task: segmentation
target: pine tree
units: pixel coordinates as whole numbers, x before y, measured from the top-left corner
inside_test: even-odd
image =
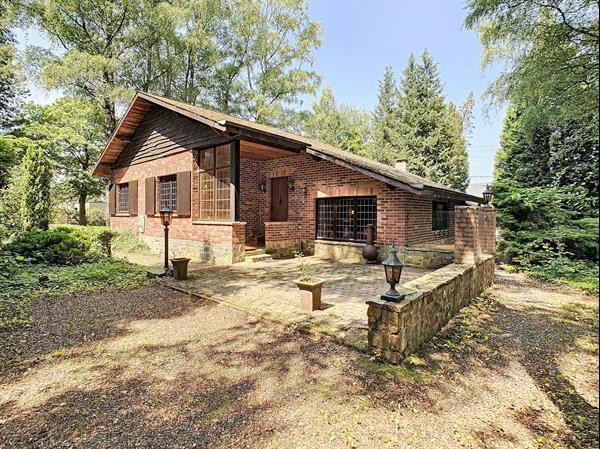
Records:
[[[368,155],[369,157],[380,162],[392,165],[400,158],[398,125],[399,121],[398,89],[391,66],[388,65],[385,69],[383,77],[379,83],[378,98],[378,103],[373,113],[373,143],[369,146]]]
[[[422,55],[420,64],[411,53],[400,84],[399,149],[408,159],[411,172],[452,187],[464,190],[468,182],[468,160],[466,150],[466,142],[463,132],[465,128],[459,113],[454,106],[445,102],[437,65],[426,50]]]
[[[45,155],[41,147],[33,144],[27,148],[22,164],[23,178],[23,195],[21,199],[20,210],[22,229],[26,231],[39,229],[43,230],[47,229],[49,225],[51,182],[52,179],[50,161]]]

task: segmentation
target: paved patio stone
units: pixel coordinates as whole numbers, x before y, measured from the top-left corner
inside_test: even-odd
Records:
[[[367,324],[367,309],[366,300],[380,297],[389,287],[385,282],[382,265],[369,265],[358,262],[329,260],[312,257],[300,259],[290,259],[251,263],[241,263],[224,267],[192,265],[187,281],[176,281],[171,278],[164,278],[165,284],[187,292],[210,298],[240,310],[265,318],[344,338],[352,338],[358,334],[366,334]],[[309,312],[301,310],[299,292],[294,282],[301,273],[300,260],[311,263],[313,270],[313,275],[326,280],[322,293],[322,310]],[[405,267],[402,274],[402,283],[407,282],[433,270],[428,269]]]

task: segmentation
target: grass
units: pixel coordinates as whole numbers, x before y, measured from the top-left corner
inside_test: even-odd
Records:
[[[132,287],[149,282],[147,278],[145,269],[125,262],[107,259],[102,259],[95,262],[85,263],[75,266],[68,266],[30,265],[24,264],[11,266],[11,272],[0,277],[0,330],[10,329],[27,325],[29,321],[29,309],[32,301],[45,299],[54,296],[75,293],[90,292],[110,286],[120,288]]]
[[[119,231],[113,239],[112,244],[112,250],[117,252],[130,253],[145,253],[150,251],[150,247],[136,235],[130,231]]]

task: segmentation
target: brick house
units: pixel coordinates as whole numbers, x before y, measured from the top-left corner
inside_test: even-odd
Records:
[[[158,210],[165,205],[176,211],[170,229],[170,244],[177,256],[186,256],[219,264],[229,264],[244,260],[245,247],[265,247],[266,251],[289,252],[300,249],[306,254],[343,257],[359,252],[365,240],[365,229],[368,224],[375,225],[377,244],[384,246],[392,243],[404,247],[453,238],[453,207],[482,200],[407,172],[405,161],[393,168],[302,136],[150,94],[141,92],[136,95],[97,163],[93,175],[110,177],[109,210],[111,227],[130,230],[158,248],[162,247],[162,231]]]

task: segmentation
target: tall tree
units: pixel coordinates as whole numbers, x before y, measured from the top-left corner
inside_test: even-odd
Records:
[[[63,185],[66,195],[63,200],[75,199],[79,205],[79,214],[78,221],[80,225],[87,225],[86,204],[88,198],[101,195],[106,187],[106,183],[102,178],[92,177],[91,171],[101,152],[104,140],[103,129],[103,118],[102,109],[96,104],[90,101],[65,98],[57,99],[54,104],[46,106],[27,105],[25,109],[26,115],[24,121],[28,124],[22,128],[22,134],[46,148],[56,171],[58,183]]]
[[[52,174],[50,162],[41,147],[35,144],[31,144],[27,149],[22,162],[22,196],[20,204],[20,210],[22,230],[26,231],[37,230],[44,230],[48,228],[50,219],[50,201]]]
[[[380,162],[392,165],[400,158],[406,156],[401,153],[399,141],[399,94],[392,68],[388,65],[385,69],[383,76],[379,83],[378,94],[378,102],[373,114],[373,139],[368,152],[369,157]]]
[[[315,93],[321,78],[310,68],[313,54],[320,44],[320,26],[308,18],[305,0],[194,0],[187,2],[180,0],[126,0],[115,2],[108,0],[25,0],[25,11],[44,32],[54,46],[53,50],[31,49],[31,59],[41,63],[40,78],[46,87],[62,89],[67,94],[95,101],[103,107],[105,116],[105,137],[109,136],[116,125],[116,102],[131,98],[133,90],[153,91],[174,98],[251,118],[260,122],[286,126],[302,95]]]
[[[14,9],[10,3],[6,0],[0,0],[0,134],[7,132],[12,128],[15,114],[17,110],[20,95],[18,70],[15,59],[15,43],[14,36],[10,29],[14,20]],[[0,152],[0,158],[3,156]]]
[[[313,109],[306,122],[304,130],[309,136],[334,146],[363,156],[367,151],[370,127],[370,119],[368,113],[347,105],[338,105],[330,87],[326,87],[317,101],[313,102]]]
[[[468,161],[465,139],[461,137],[465,128],[462,119],[455,107],[445,102],[437,66],[427,51],[422,54],[420,64],[412,54],[404,71],[400,86],[399,148],[401,153],[407,155],[411,172],[464,191],[468,183]]]
[[[523,124],[531,134],[538,125],[572,122],[591,124],[597,134],[599,93],[598,1],[589,0],[468,0],[467,5],[468,14],[465,23],[467,27],[478,30],[484,50],[482,60],[484,66],[495,64],[505,69],[486,92],[493,104],[518,101]]]

